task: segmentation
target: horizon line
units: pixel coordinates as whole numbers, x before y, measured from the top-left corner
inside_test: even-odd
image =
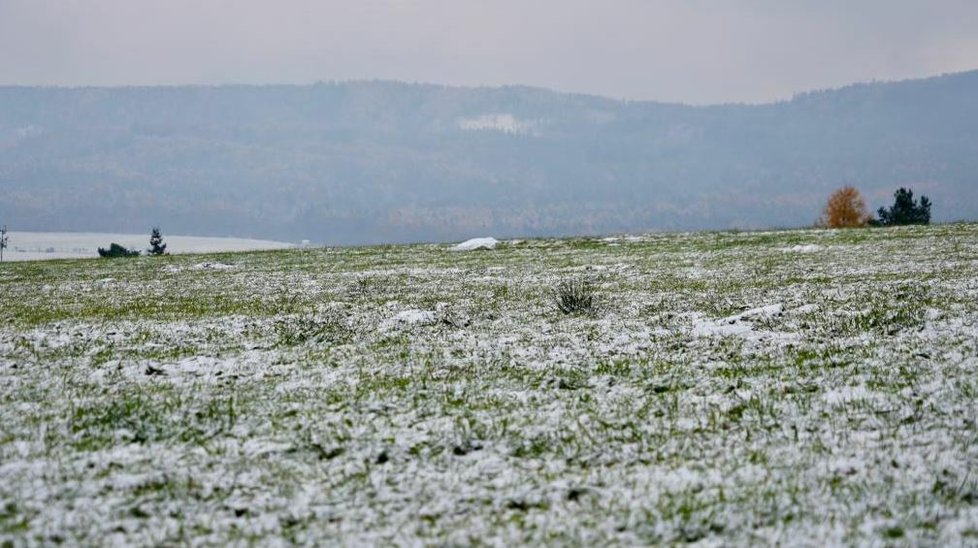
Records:
[[[452,84],[379,78],[368,78],[337,80],[319,80],[303,83],[285,83],[279,82],[255,83],[233,82],[224,83],[146,84],[113,84],[75,85],[53,84],[20,84],[0,83],[0,89],[85,90],[171,89],[187,88],[192,89],[243,88],[301,88],[321,86],[338,86],[364,84],[392,84],[405,86],[468,90],[494,90],[521,89],[545,92],[568,96],[593,98],[624,103],[647,103],[701,108],[724,106],[764,106],[790,102],[810,94],[840,91],[856,87],[917,82],[974,74],[978,74],[978,68],[966,70],[942,73],[928,76],[886,80],[875,79],[858,81],[834,87],[814,88],[792,93],[791,97],[758,102],[740,101],[697,103],[651,99],[637,99],[592,93],[571,91],[517,83],[490,85]]]

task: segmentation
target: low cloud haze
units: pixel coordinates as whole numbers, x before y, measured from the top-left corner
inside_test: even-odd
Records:
[[[252,0],[0,0],[0,84],[43,85],[117,85],[259,83],[308,83],[321,80],[389,79],[463,85],[523,84],[623,98],[705,103],[724,102],[761,102],[790,97],[794,92],[837,86],[856,81],[899,79],[972,69],[978,65],[978,3],[971,0],[766,1],[715,2],[703,0],[616,0],[608,2],[577,0],[369,0],[350,2],[303,0],[262,1]]]

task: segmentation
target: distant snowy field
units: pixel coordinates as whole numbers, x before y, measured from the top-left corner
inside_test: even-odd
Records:
[[[8,235],[8,248],[4,250],[3,261],[9,261],[82,258],[98,257],[97,248],[102,247],[107,249],[112,242],[128,247],[145,251],[148,247],[149,234],[78,233],[68,232],[18,232],[10,231]],[[172,254],[187,253],[205,253],[284,249],[297,246],[290,243],[266,240],[212,237],[178,236],[164,234],[164,241],[167,245],[167,252]]]

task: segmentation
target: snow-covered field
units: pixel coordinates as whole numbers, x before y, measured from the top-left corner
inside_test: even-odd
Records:
[[[640,544],[697,541],[704,544],[913,544],[976,545],[978,533],[978,224],[870,230],[685,234],[497,243],[494,249],[457,252],[447,245],[273,251],[249,254],[1,264],[0,277],[0,544],[247,544],[387,545]],[[559,311],[552,290],[568,280],[593,291],[592,311],[566,315]]]
[[[4,250],[3,261],[15,261],[98,257],[98,247],[107,248],[114,242],[128,248],[146,251],[149,246],[149,234],[76,233],[42,232],[20,232],[10,231],[8,235],[8,248]],[[171,236],[164,233],[164,242],[169,253],[208,253],[284,249],[296,246],[283,242],[251,239],[185,236]]]

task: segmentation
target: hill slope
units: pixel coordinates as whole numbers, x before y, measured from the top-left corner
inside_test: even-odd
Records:
[[[516,235],[596,233],[645,230],[806,225],[814,220],[831,189],[852,183],[864,190],[872,208],[890,203],[893,189],[905,184],[932,197],[938,221],[978,216],[978,71],[923,80],[862,85],[798,96],[792,101],[768,105],[696,107],[644,102],[626,102],[526,88],[474,89],[378,82],[259,87],[59,88],[0,87],[0,218],[21,230],[143,231],[157,223],[171,233],[255,237],[335,243],[456,239],[481,234]]]

